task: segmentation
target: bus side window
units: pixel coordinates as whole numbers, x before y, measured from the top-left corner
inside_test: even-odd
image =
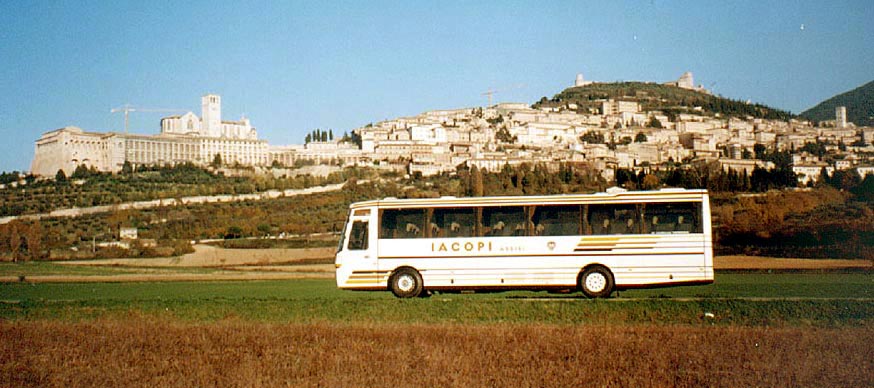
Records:
[[[348,250],[366,250],[368,247],[368,222],[364,221],[354,221],[351,229],[350,234],[348,245]]]
[[[655,234],[666,233],[671,233],[675,231],[676,223],[676,217],[671,212],[668,204],[647,204],[644,217],[649,233]]]
[[[409,238],[420,238],[425,237],[426,228],[424,230],[425,213],[423,209],[390,209],[381,211],[380,238],[390,239]]]
[[[691,203],[684,203],[647,204],[644,220],[646,220],[649,233],[701,233],[700,216],[702,206],[698,203]]]
[[[596,235],[621,234],[636,234],[640,233],[639,213],[634,205],[616,204],[606,204],[604,205],[589,205],[589,212],[590,224],[592,229],[592,233]]]
[[[606,205],[590,205],[588,213],[589,220],[588,223],[593,235],[605,235],[610,234],[611,228],[612,217]]]
[[[475,231],[476,217],[474,208],[436,208],[434,211],[431,228],[439,231],[439,237],[475,237]]]
[[[611,223],[611,234],[635,234],[639,233],[638,214],[634,205],[613,205],[613,219]]]
[[[550,236],[568,236],[580,234],[580,205],[551,205],[549,206],[537,206],[532,220],[535,225],[535,235]]]
[[[524,233],[525,213],[523,207],[484,207],[482,212],[483,236],[512,236],[520,230]]]

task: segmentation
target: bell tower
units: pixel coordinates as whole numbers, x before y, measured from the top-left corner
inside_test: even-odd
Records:
[[[214,94],[207,94],[202,97],[202,121],[201,134],[210,137],[220,137],[221,133],[221,96]]]

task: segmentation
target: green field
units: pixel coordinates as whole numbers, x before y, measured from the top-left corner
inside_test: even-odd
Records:
[[[25,280],[32,277],[51,276],[103,276],[126,275],[145,275],[176,274],[180,275],[193,274],[216,274],[239,273],[239,272],[220,267],[165,266],[137,267],[121,265],[72,265],[55,262],[32,261],[21,263],[0,263],[0,277],[12,277],[19,278],[23,276]],[[0,299],[3,299],[1,293]]]
[[[53,319],[74,321],[138,316],[196,321],[235,319],[269,322],[460,323],[482,324],[499,322],[568,324],[583,323],[603,324],[622,323],[717,325],[804,325],[824,326],[871,325],[874,320],[874,274],[721,274],[714,285],[625,291],[607,300],[587,300],[576,294],[564,295],[530,292],[512,292],[488,294],[437,294],[430,298],[407,300],[396,299],[388,292],[357,292],[336,290],[332,280],[134,283],[49,283],[41,284],[13,283],[0,285],[0,319],[18,320]]]

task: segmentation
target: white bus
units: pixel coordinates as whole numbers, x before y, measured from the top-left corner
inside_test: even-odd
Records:
[[[529,290],[568,291],[579,290],[589,298],[607,297],[615,290],[664,286],[706,284],[713,283],[711,220],[708,193],[704,190],[671,189],[631,192],[616,188],[605,193],[564,195],[413,199],[387,199],[353,203],[335,260],[337,286],[344,290],[390,290],[399,298],[426,296],[432,292]]]

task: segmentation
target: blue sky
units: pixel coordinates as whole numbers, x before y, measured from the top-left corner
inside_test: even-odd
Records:
[[[109,110],[127,103],[140,107],[186,109],[200,115],[200,97],[208,92],[222,95],[224,120],[236,120],[245,114],[271,144],[299,144],[311,129],[333,129],[336,135],[368,123],[432,110],[486,105],[485,90],[496,88],[495,101],[530,102],[561,92],[581,71],[587,79],[604,82],[627,80],[666,82],[692,70],[697,82],[726,97],[757,102],[798,113],[831,96],[854,88],[874,79],[874,1],[774,1],[688,2],[661,1],[601,2],[575,1],[408,1],[302,2],[149,1],[0,1],[0,171],[29,170],[35,140],[44,132],[71,124],[95,132],[123,131],[123,117]],[[131,133],[157,134],[162,113],[131,113]]]

